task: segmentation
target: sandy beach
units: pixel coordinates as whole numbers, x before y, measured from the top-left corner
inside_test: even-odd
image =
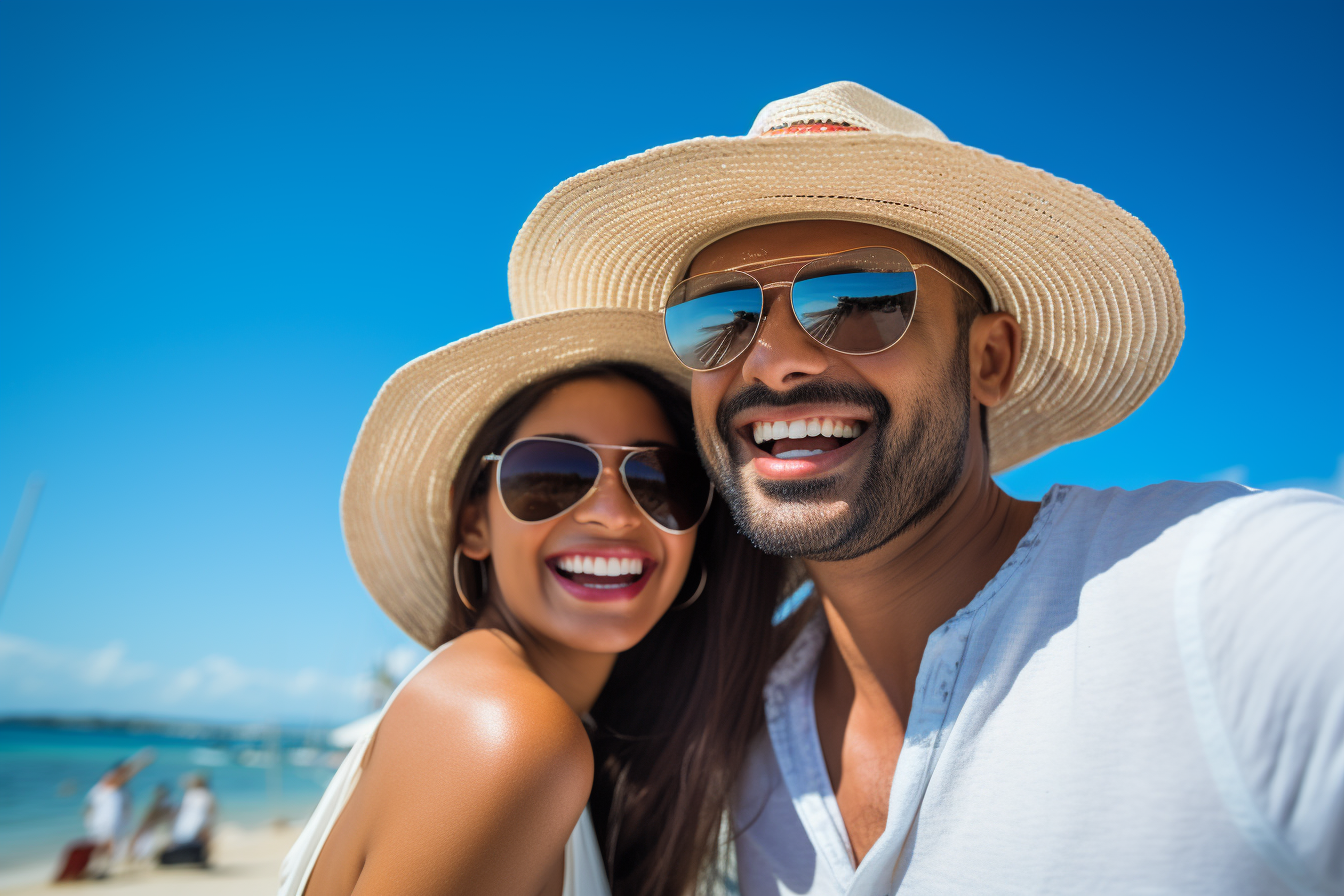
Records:
[[[47,883],[52,875],[52,867],[38,865],[22,871],[0,873],[0,894],[93,894],[108,893],[120,896],[271,896],[279,887],[278,873],[280,862],[300,832],[299,826],[248,829],[226,824],[220,826],[213,847],[210,867],[206,869],[186,868],[127,867],[102,880],[55,884]]]

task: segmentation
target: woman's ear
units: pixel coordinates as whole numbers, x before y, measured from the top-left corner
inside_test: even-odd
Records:
[[[1022,339],[1020,324],[1008,313],[997,312],[978,316],[972,323],[969,336],[969,352],[971,391],[973,396],[982,406],[993,407],[1002,403],[1011,391],[1021,354]]]
[[[467,502],[462,508],[458,522],[459,542],[464,554],[471,559],[479,561],[486,559],[490,554],[490,536],[488,516],[485,509],[485,499]]]

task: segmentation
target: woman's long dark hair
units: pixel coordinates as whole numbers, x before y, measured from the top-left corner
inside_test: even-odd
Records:
[[[702,566],[707,575],[704,593],[687,608],[669,610],[639,643],[618,657],[611,676],[592,709],[590,733],[596,764],[590,805],[614,896],[685,896],[697,883],[703,870],[717,863],[721,820],[750,742],[763,725],[762,692],[768,670],[780,651],[785,633],[771,625],[785,582],[785,561],[756,551],[738,531],[723,500],[716,496],[699,534],[678,604],[695,592]],[[686,393],[646,367],[625,363],[600,363],[570,370],[524,388],[503,405],[478,432],[454,483],[452,520],[457,520],[464,505],[485,495],[490,480],[472,459],[503,451],[521,421],[542,398],[558,386],[580,379],[621,377],[645,388],[661,407],[683,448],[695,450],[693,419]],[[474,564],[463,562],[462,586],[475,611],[470,611],[451,594],[445,596],[450,608],[443,641],[473,628],[487,598]]]

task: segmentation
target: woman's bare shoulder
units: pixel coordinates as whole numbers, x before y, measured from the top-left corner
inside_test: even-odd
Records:
[[[332,880],[358,881],[355,892],[536,892],[563,860],[563,847],[590,796],[594,758],[581,722],[565,702],[534,673],[504,637],[486,630],[466,634],[443,650],[402,689],[386,713],[374,739],[358,785],[333,835],[349,855],[347,872],[333,868]],[[333,891],[351,892],[338,883]]]
[[[493,767],[511,770],[510,781],[529,769],[575,772],[585,764],[591,777],[592,753],[581,722],[562,698],[534,673],[506,637],[485,629],[465,634],[446,647],[408,683],[384,715],[370,759],[377,762],[379,752],[395,754],[402,762],[418,756],[438,767],[446,760],[454,765],[472,763],[482,770]],[[580,805],[588,796],[586,787]]]

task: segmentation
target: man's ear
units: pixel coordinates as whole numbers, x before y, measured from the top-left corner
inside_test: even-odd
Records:
[[[489,522],[485,506],[486,499],[467,502],[462,508],[458,522],[459,543],[465,555],[474,560],[480,561],[486,559],[490,553],[490,537]]]
[[[1020,325],[1012,315],[1000,312],[979,315],[972,323],[969,335],[969,370],[972,396],[982,405],[992,408],[1002,403],[1010,393],[1021,356],[1022,339]]]

